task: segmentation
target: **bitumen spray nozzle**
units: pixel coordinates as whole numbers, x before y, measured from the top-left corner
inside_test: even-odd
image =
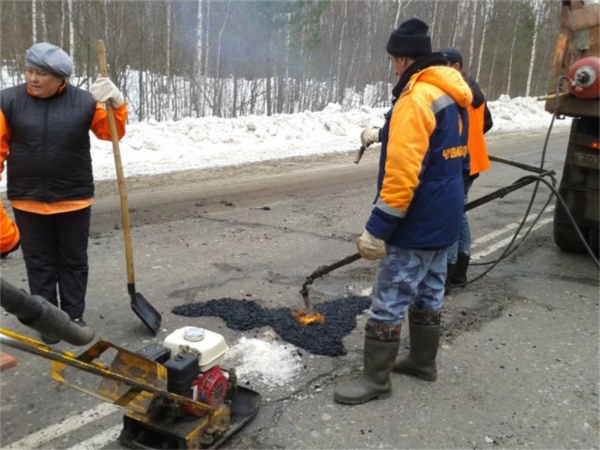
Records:
[[[302,286],[300,293],[304,302],[305,308],[291,311],[293,315],[299,323],[305,325],[313,323],[317,323],[321,324],[325,323],[325,317],[321,314],[314,310],[309,294],[308,285],[315,281],[311,277],[307,277],[306,281]]]

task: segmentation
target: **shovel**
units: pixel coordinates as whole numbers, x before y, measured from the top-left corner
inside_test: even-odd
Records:
[[[131,298],[131,307],[135,313],[152,332],[155,336],[160,328],[161,320],[161,315],[140,293],[136,292],[134,277],[134,268],[130,226],[129,211],[119,145],[113,109],[111,104],[108,101],[105,105],[108,116],[109,124],[111,135],[119,190],[125,251],[127,272],[127,286],[129,294]],[[100,40],[97,47],[98,51],[100,74],[104,77],[108,77],[108,72],[105,53],[104,42]]]

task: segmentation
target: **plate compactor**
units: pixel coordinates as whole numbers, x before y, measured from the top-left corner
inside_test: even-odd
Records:
[[[164,339],[163,345],[151,344],[140,350],[137,354],[166,368],[166,386],[168,392],[191,400],[197,404],[190,403],[172,402],[166,397],[156,398],[151,408],[138,411],[132,408],[124,417],[124,426],[119,438],[120,442],[129,448],[170,448],[183,449],[216,448],[243,426],[257,413],[260,402],[260,395],[252,390],[238,385],[234,369],[225,370],[221,366],[227,347],[221,335],[202,328],[189,326],[176,330]]]
[[[257,392],[238,385],[234,369],[225,369],[221,366],[228,348],[221,335],[199,327],[184,327],[169,334],[161,344],[149,344],[135,353],[106,341],[100,340],[78,356],[66,351],[59,352],[40,342],[5,329],[0,328],[0,344],[51,360],[51,377],[56,381],[128,410],[123,419],[123,428],[118,439],[124,447],[148,449],[188,449],[217,448],[255,416],[259,408],[261,397]],[[72,324],[67,315],[40,297],[30,295],[1,279],[0,305],[26,325],[43,333],[51,329],[56,336],[74,345],[86,345],[94,339],[93,330]],[[89,376],[95,378],[96,389],[89,390]],[[60,325],[50,327],[49,322]]]

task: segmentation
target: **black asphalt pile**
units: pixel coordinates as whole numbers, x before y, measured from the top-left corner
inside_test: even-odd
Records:
[[[350,296],[314,305],[314,309],[325,316],[325,324],[312,323],[305,325],[300,324],[292,315],[292,309],[288,308],[266,309],[252,300],[241,300],[229,298],[214,299],[204,303],[198,303],[178,306],[172,309],[173,314],[189,317],[214,316],[223,319],[230,329],[244,331],[265,326],[271,326],[283,340],[314,354],[334,357],[343,355],[347,353],[342,341],[356,326],[356,317],[370,306],[370,297]]]

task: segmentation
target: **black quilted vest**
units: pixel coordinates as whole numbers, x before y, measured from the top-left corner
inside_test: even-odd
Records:
[[[89,132],[95,112],[96,102],[88,92],[67,84],[63,91],[49,98],[41,99],[28,95],[24,84],[0,91],[0,107],[6,118],[10,132],[9,153],[6,163],[7,183],[7,195],[10,200],[35,200],[49,203],[64,200],[90,199],[94,194],[94,187]]]

